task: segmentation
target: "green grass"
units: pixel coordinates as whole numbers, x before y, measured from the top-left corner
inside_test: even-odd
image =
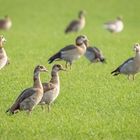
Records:
[[[0,34],[4,34],[5,38],[8,40],[5,46],[6,50],[11,62],[11,64],[0,71],[0,140],[38,140],[36,139],[45,140],[117,140],[140,140],[140,88],[139,86],[140,76],[139,74],[134,81],[128,81],[125,76],[112,77],[109,73],[117,66],[129,57],[134,55],[132,49],[133,44],[136,42],[140,42],[140,1],[136,0],[131,1],[125,0],[94,0],[90,1],[84,0],[14,0],[0,0],[0,17],[3,17],[3,15],[8,14],[12,17],[13,22],[13,26],[10,31],[4,32],[1,31]],[[29,117],[24,111],[13,116],[9,116],[5,113],[6,109],[10,106],[23,89],[32,86],[32,75],[35,65],[40,64],[46,65],[50,71],[52,66],[52,65],[47,64],[47,59],[58,50],[68,44],[74,43],[75,37],[80,34],[84,34],[88,36],[91,45],[97,45],[97,47],[101,48],[107,59],[107,64],[97,64],[89,65],[89,63],[84,57],[75,62],[71,71],[60,73],[61,83],[61,91],[60,95],[52,106],[51,113],[43,112],[39,106],[36,107]],[[85,29],[79,33],[66,35],[63,32],[69,21],[77,16],[77,12],[83,8],[87,13],[86,17],[87,23]],[[123,15],[125,27],[122,33],[112,35],[102,28],[102,24],[109,19],[113,19],[119,15]],[[47,74],[42,74],[41,77],[42,81],[48,81],[51,77]]]

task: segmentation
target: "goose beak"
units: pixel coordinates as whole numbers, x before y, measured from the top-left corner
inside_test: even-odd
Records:
[[[59,70],[66,71],[66,69],[64,68],[62,68]]]
[[[87,48],[88,46],[89,39],[88,41],[88,39],[84,41],[84,43],[86,46]]]
[[[48,72],[48,70],[46,69],[44,69],[43,72]]]

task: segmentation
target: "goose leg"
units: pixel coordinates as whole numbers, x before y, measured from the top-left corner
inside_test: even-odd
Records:
[[[50,104],[48,104],[48,112],[50,112]]]
[[[42,110],[44,110],[44,105],[41,105]]]
[[[72,62],[70,62],[70,69],[72,69]]]
[[[33,110],[28,110],[27,113],[29,115],[31,115],[31,111]]]
[[[133,75],[133,81],[135,79],[135,75]]]
[[[130,80],[130,75],[128,75],[128,80]]]
[[[66,69],[68,68],[68,64],[67,60],[65,65]]]

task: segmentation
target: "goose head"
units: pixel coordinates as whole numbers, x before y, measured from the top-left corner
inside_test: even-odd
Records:
[[[81,35],[77,37],[75,41],[77,46],[78,44],[79,46],[83,44],[85,44],[86,48],[88,45],[88,41],[89,41],[87,37],[88,36],[82,35]]]
[[[37,65],[34,70],[34,73],[44,72],[48,72],[47,68],[45,66],[41,65]]]
[[[81,10],[82,11],[79,11],[78,17],[80,18],[85,17],[85,11]]]
[[[58,64],[54,64],[52,68],[53,73],[54,72],[57,72],[63,70],[61,71],[66,71],[66,70],[62,65]]]
[[[139,43],[135,43],[133,48],[135,52],[140,52],[140,44]]]
[[[122,16],[118,16],[116,19],[120,21],[124,20],[123,19]]]

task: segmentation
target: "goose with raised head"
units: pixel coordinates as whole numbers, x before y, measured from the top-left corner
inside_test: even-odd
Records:
[[[70,67],[70,69],[73,62],[74,61],[78,59],[85,54],[87,46],[88,46],[88,39],[85,35],[81,35],[77,37],[75,41],[75,45],[69,45],[65,47],[60,50],[55,54],[51,57],[50,57],[48,61],[50,62],[48,63],[51,63],[56,60],[62,60],[66,61],[66,68],[67,68],[69,63]]]
[[[114,75],[112,76],[116,76],[120,74],[124,74],[128,76],[128,79],[130,79],[130,75],[134,76],[133,77],[133,81],[134,79],[134,77],[136,73],[140,72],[140,45],[139,43],[135,43],[134,47],[133,47],[135,52],[135,56],[128,59],[113,71],[110,73]]]
[[[47,83],[43,83],[42,86],[43,84],[44,93],[42,98],[39,104],[42,105],[42,109],[43,107],[43,105],[47,104],[48,106],[48,113],[50,110],[50,106],[53,101],[54,103],[54,100],[58,97],[60,90],[60,82],[59,75],[59,71],[65,71],[65,70],[62,65],[58,64],[56,64],[52,67],[51,76],[51,80]]]
[[[31,112],[34,108],[41,100],[43,96],[43,88],[40,78],[40,72],[46,72],[48,71],[45,67],[41,65],[37,65],[34,70],[33,77],[33,87],[25,89],[18,97],[14,103],[6,112],[11,112],[9,113],[14,114],[19,111],[25,110],[29,112],[30,114]]]

